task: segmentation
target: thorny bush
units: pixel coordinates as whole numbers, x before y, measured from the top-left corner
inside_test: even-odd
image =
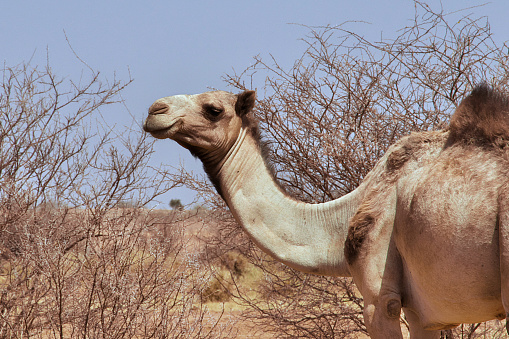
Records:
[[[143,207],[179,183],[163,168],[152,169],[147,164],[152,152],[152,144],[136,122],[120,131],[106,127],[99,113],[105,106],[119,102],[119,94],[128,84],[116,80],[104,86],[98,73],[91,71],[87,81],[84,75],[79,83],[57,78],[49,67],[43,69],[24,64],[16,67],[3,69],[0,93],[0,338],[50,337],[115,338],[152,337],[207,338],[227,335],[228,329],[217,326],[219,316],[213,316],[207,312],[200,301],[200,293],[210,278],[209,271],[195,268],[199,264],[195,255],[185,247],[176,213],[160,213]]]

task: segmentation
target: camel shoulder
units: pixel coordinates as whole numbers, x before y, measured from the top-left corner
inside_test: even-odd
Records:
[[[351,219],[345,246],[345,255],[347,262],[351,265],[356,261],[366,240],[371,232],[381,226],[380,223],[391,218],[390,214],[394,210],[396,182],[402,178],[412,174],[418,168],[438,157],[447,139],[448,131],[428,131],[424,132],[416,132],[402,138],[391,146],[362,182],[360,189],[366,192],[356,212]]]

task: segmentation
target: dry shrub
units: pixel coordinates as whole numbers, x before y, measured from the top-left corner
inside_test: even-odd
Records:
[[[0,338],[38,337],[43,338],[150,338],[154,337],[205,338],[227,336],[231,329],[217,324],[221,314],[210,314],[200,300],[201,292],[211,278],[211,274],[184,242],[182,224],[175,214],[162,214],[144,207],[180,182],[165,168],[152,169],[147,164],[152,152],[152,142],[135,123],[133,131],[123,125],[121,134],[102,126],[98,110],[118,101],[118,95],[127,84],[115,80],[107,85],[101,84],[98,73],[92,72],[78,83],[57,79],[50,69],[22,65],[3,69],[3,80],[0,98]]]

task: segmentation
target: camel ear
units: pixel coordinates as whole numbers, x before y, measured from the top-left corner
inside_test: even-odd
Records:
[[[245,91],[237,95],[237,101],[235,105],[235,108],[237,115],[242,116],[248,113],[252,110],[255,105],[256,97],[256,92],[254,91]]]

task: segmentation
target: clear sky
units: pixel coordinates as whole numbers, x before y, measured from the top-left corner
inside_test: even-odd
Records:
[[[231,0],[201,1],[192,0],[168,1],[114,1],[102,0],[80,1],[3,1],[0,5],[0,59],[7,67],[31,60],[32,64],[46,65],[47,56],[54,72],[61,77],[76,78],[85,67],[74,57],[66,39],[66,35],[75,51],[83,60],[107,79],[119,78],[127,80],[130,73],[134,81],[123,94],[129,113],[119,105],[113,112],[108,112],[119,127],[133,115],[141,124],[151,103],[161,97],[178,94],[192,94],[214,89],[230,90],[221,79],[226,73],[240,72],[253,63],[253,57],[257,55],[267,59],[271,54],[284,66],[290,66],[304,51],[305,45],[301,40],[309,31],[301,25],[314,26],[336,25],[349,21],[361,21],[365,23],[350,23],[348,28],[370,38],[395,36],[397,30],[405,27],[414,16],[414,2],[409,0],[376,1],[358,0],[354,1],[332,0],[263,0],[249,1]],[[464,13],[488,17],[496,41],[509,41],[509,1],[497,0],[479,7],[467,9]],[[201,173],[201,164],[173,142],[166,140],[157,142],[157,161],[177,165],[181,162],[196,173]],[[426,2],[437,11],[443,6],[445,13],[480,5],[484,2],[468,0],[432,1]],[[179,198],[185,203],[192,201],[192,193],[178,189],[169,198]]]

